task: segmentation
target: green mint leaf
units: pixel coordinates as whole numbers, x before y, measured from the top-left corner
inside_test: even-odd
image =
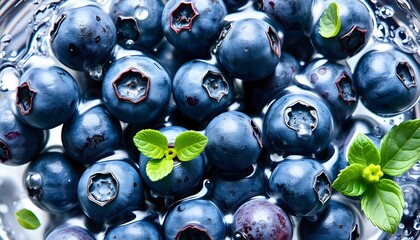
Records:
[[[324,11],[319,21],[319,33],[322,37],[326,38],[330,38],[334,37],[339,33],[341,26],[341,21],[339,15],[339,8],[337,3],[332,1]]]
[[[39,220],[33,212],[25,208],[23,208],[16,212],[15,214],[18,222],[23,228],[32,230],[36,229],[40,226],[40,222]]]
[[[415,120],[408,120],[394,127],[382,138],[380,146],[381,163],[380,164],[383,172],[391,176],[398,176],[408,171],[420,158],[420,118]]]
[[[186,131],[177,136],[175,140],[174,147],[176,150],[178,159],[181,161],[188,161],[193,159],[197,157],[204,149],[208,141],[207,137],[200,133],[195,131]]]
[[[344,195],[351,196],[359,196],[363,194],[369,185],[363,180],[362,174],[363,170],[365,167],[360,164],[353,164],[340,171],[337,178],[335,180],[332,185],[333,188]]]
[[[165,152],[168,148],[168,142],[166,137],[160,132],[156,130],[150,129],[140,130],[134,137],[133,140],[135,145],[139,150],[140,152],[149,158],[156,159],[160,159],[164,157],[165,153]]]
[[[349,148],[348,157],[349,164],[356,164],[354,163],[360,164],[364,166],[368,166],[370,164],[378,165],[380,162],[380,156],[379,151],[376,147],[372,140],[370,138],[363,134],[358,134],[357,136],[352,143]]]
[[[146,166],[146,173],[148,177],[149,177],[152,182],[157,181],[165,177],[172,172],[173,168],[173,161],[170,159],[163,158],[161,159],[150,159]]]
[[[401,220],[403,212],[403,205],[404,203],[403,194],[400,187],[396,183],[391,180],[387,179],[381,179],[380,181],[370,186],[361,197],[361,207],[367,218],[376,226],[380,229],[391,234],[395,233],[396,230]]]

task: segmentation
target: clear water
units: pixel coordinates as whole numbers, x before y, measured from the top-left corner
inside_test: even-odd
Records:
[[[52,21],[58,13],[60,4],[72,4],[78,1],[38,0],[31,1],[21,0],[0,0],[0,98],[10,94],[15,90],[22,72],[34,65],[41,64],[45,65],[56,64],[60,65],[49,50],[49,35]],[[379,46],[383,43],[392,43],[394,47],[411,55],[420,65],[420,0],[366,0],[366,4],[370,7],[375,18],[374,38],[370,44],[371,48]],[[25,166],[12,168],[1,166],[0,171],[0,193],[10,188],[10,184],[18,189],[18,195],[9,194],[0,196],[0,239],[35,239],[42,239],[43,228],[29,234],[18,227],[13,221],[11,215],[18,206],[31,206],[31,202],[26,198],[21,187],[15,187],[22,183],[17,176],[21,176]],[[419,116],[418,106],[403,114],[390,118],[376,116],[360,106],[354,115],[374,119],[375,123],[371,124],[369,131],[380,137],[393,126],[407,119]],[[358,217],[362,223],[363,229],[361,239],[411,239],[406,236],[414,236],[413,231],[420,231],[420,212],[411,226],[401,225],[399,233],[394,236],[383,235],[365,219],[361,213]],[[420,183],[420,161],[414,167],[403,176],[396,178],[401,183]],[[87,71],[93,79],[100,80],[104,71],[101,66],[95,66]],[[144,9],[139,7],[136,11],[135,17],[141,20],[146,19],[151,13]],[[194,197],[206,195],[211,182],[206,179],[203,183],[203,190]],[[107,10],[111,4],[112,0],[92,0]],[[362,52],[349,61],[349,64],[352,68]],[[53,138],[59,138],[58,131],[53,129],[52,134]],[[322,0],[316,0],[314,7],[316,8],[322,5]],[[226,217],[227,222],[231,221],[233,213],[228,213]],[[39,212],[37,216],[44,216],[43,220],[48,222],[48,217]],[[67,69],[75,76],[84,74]],[[358,210],[353,202],[348,203]],[[13,183],[7,182],[11,179],[17,180]],[[128,40],[127,46],[134,44]],[[168,205],[172,202],[168,200]]]

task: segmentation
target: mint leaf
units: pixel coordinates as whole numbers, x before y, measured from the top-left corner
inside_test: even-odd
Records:
[[[348,196],[359,196],[363,194],[368,187],[367,183],[363,180],[362,174],[364,166],[360,164],[353,164],[340,171],[338,176],[333,183],[332,187],[341,193]]]
[[[391,234],[392,234],[396,231],[397,227],[401,220],[403,212],[403,205],[404,203],[403,194],[400,187],[396,183],[391,180],[387,179],[382,179],[374,185],[370,185],[367,191],[362,195],[361,200],[361,207],[365,214],[368,219],[376,226],[382,230]]]
[[[330,38],[334,37],[339,33],[341,26],[341,21],[339,15],[339,8],[337,3],[332,1],[324,11],[319,21],[319,33],[322,37],[326,38]]]
[[[157,181],[165,177],[172,172],[173,168],[173,161],[170,159],[163,158],[161,159],[150,159],[146,166],[146,173],[148,177],[149,177],[151,181]]]
[[[197,157],[204,149],[208,141],[207,137],[195,131],[187,131],[178,135],[175,140],[174,147],[176,150],[178,159],[181,161],[188,161],[193,159]]]
[[[40,222],[36,216],[33,212],[25,208],[23,208],[16,212],[15,215],[19,224],[23,227],[23,228],[32,230],[36,229],[40,226]]]
[[[403,122],[397,126],[395,126],[385,135],[381,141],[380,150],[381,162],[380,164],[383,172],[391,176],[401,175],[410,169],[420,159],[420,118],[415,120],[408,120]]]
[[[144,129],[146,130],[142,130],[135,135],[133,139],[135,145],[139,150],[140,152],[149,158],[156,159],[160,159],[164,156],[165,152],[168,148],[168,142],[166,137],[160,132],[156,130],[150,129]]]
[[[348,158],[349,164],[356,164],[354,163],[360,164],[364,166],[368,166],[369,164],[373,164],[378,165],[380,162],[380,155],[378,150],[373,142],[370,138],[363,134],[358,134],[358,135],[354,140],[350,146],[348,154]]]

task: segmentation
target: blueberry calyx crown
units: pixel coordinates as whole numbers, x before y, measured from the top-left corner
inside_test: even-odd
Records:
[[[117,31],[117,41],[121,44],[127,46],[127,42],[131,40],[132,41],[136,42],[139,40],[140,36],[140,31],[137,25],[137,24],[136,20],[132,17],[130,17],[118,16],[116,20],[115,24]]]
[[[178,34],[183,30],[190,30],[192,26],[192,24],[194,20],[199,14],[195,8],[194,3],[192,2],[182,2],[171,12],[170,17],[170,27]]]
[[[267,30],[266,29],[266,34],[268,38],[270,46],[271,49],[274,54],[278,57],[280,57],[280,41],[278,37],[276,32],[273,27],[269,26]]]
[[[117,197],[119,189],[119,184],[118,180],[112,172],[107,172],[103,173],[97,173],[89,177],[88,185],[87,190],[88,199],[98,205],[102,207],[113,201]]]
[[[10,159],[10,152],[8,147],[6,143],[0,139],[0,163],[3,163]]]
[[[140,102],[147,98],[150,88],[150,78],[142,72],[132,66],[131,68],[121,74],[113,83],[113,87],[118,99],[123,101],[127,101],[135,104]]]
[[[345,34],[340,38],[341,50],[349,56],[353,56],[356,52],[357,53],[359,49],[365,45],[365,38],[367,31],[367,30],[361,28],[355,25],[350,30],[350,31]]]
[[[318,200],[323,204],[325,204],[330,198],[332,194],[332,186],[328,176],[324,171],[320,171],[315,177],[313,185],[313,189],[318,196]]]
[[[417,85],[416,78],[414,71],[410,64],[406,62],[398,62],[395,68],[396,75],[398,79],[402,82],[407,89],[414,87]]]
[[[338,90],[339,97],[349,105],[353,102],[357,102],[356,96],[354,88],[353,90],[352,80],[347,73],[348,72],[343,71],[343,72],[340,76],[336,81],[335,83]]]
[[[32,109],[33,105],[33,99],[36,95],[36,91],[32,89],[29,83],[30,82],[23,82],[17,89],[17,99],[16,103],[20,110],[23,115],[26,115],[30,113]]]
[[[316,109],[311,105],[303,101],[298,101],[293,103],[287,107],[284,111],[284,119],[286,126],[295,131],[297,135],[300,139],[307,140],[311,137],[312,133],[316,128],[318,124],[318,115]]]
[[[175,238],[177,240],[184,240],[195,239],[208,240],[212,240],[208,234],[207,230],[201,227],[194,224],[187,224],[189,225],[185,226],[182,230],[178,232]]]
[[[210,98],[214,99],[218,102],[226,95],[229,93],[229,85],[227,81],[225,79],[222,73],[209,70],[204,76],[202,79],[202,86],[206,91]]]

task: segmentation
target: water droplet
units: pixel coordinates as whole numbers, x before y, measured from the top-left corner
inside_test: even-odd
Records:
[[[137,6],[139,7],[136,7],[134,11],[134,15],[137,19],[141,20],[145,20],[149,15],[149,13],[148,9],[142,6]]]
[[[374,136],[379,138],[382,137],[383,131],[382,127],[379,125],[375,125],[372,130],[372,133]]]
[[[389,123],[391,126],[395,124],[395,123],[394,119],[390,119],[389,122]]]
[[[412,32],[404,27],[406,26],[401,26],[394,31],[395,38],[393,40],[396,45],[403,51],[409,53],[416,53],[418,48],[418,44],[412,39],[416,39],[412,36]]]
[[[410,3],[409,3],[405,0],[396,0],[396,1],[400,7],[402,9],[406,11],[406,12],[411,11],[411,7]]]
[[[10,52],[10,56],[12,57],[16,57],[18,53],[16,52],[18,51],[14,50]]]
[[[378,9],[378,14],[384,19],[388,18],[393,16],[395,12],[392,7],[386,6],[384,6]]]
[[[413,224],[413,228],[417,231],[419,231],[420,229],[420,215],[419,213],[416,217],[416,218]]]
[[[134,45],[135,42],[133,40],[129,39],[130,40],[127,40],[125,44],[127,49],[131,49]]]
[[[5,46],[10,44],[13,38],[11,34],[6,33],[4,34],[3,34],[0,40],[1,44],[3,44]]]
[[[420,161],[419,161],[407,172],[408,176],[414,180],[418,180],[420,177]]]
[[[404,229],[405,227],[406,226],[402,223],[399,223],[398,227],[401,229]]]
[[[36,190],[41,188],[42,186],[42,178],[40,174],[32,172],[33,173],[28,173],[25,180],[26,187],[28,187],[30,189]]]
[[[410,236],[412,232],[413,231],[409,228],[408,228],[404,230],[404,235],[406,236]]]
[[[103,74],[103,70],[101,65],[97,64],[99,65],[95,65],[89,68],[88,71],[89,75],[95,80],[100,80]]]

